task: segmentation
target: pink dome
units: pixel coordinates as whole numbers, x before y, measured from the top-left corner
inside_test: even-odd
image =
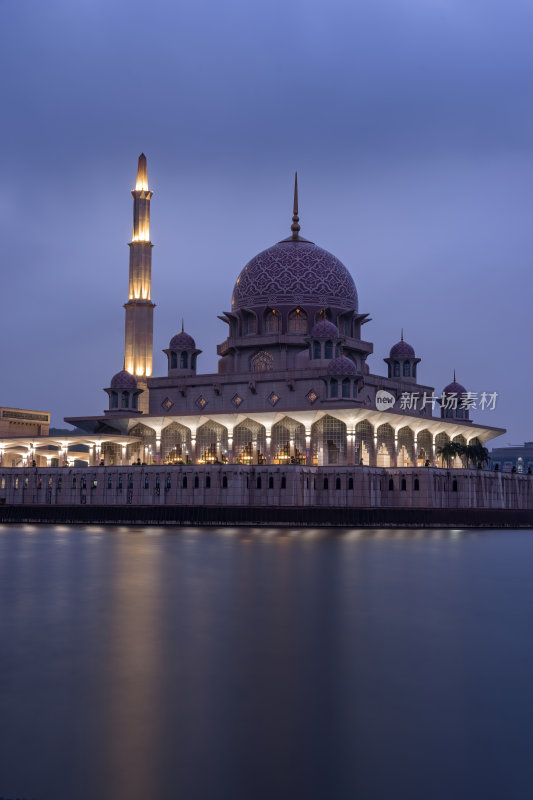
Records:
[[[196,350],[196,345],[194,339],[190,335],[183,331],[174,336],[171,340],[169,344],[169,349],[185,351],[183,350]]]
[[[340,356],[331,361],[328,366],[328,375],[342,376],[357,375],[357,370],[355,364],[351,359],[345,356]]]
[[[456,393],[458,397],[459,397],[467,391],[464,386],[454,380],[454,381],[449,384],[443,389],[443,393],[447,395],[449,394]]]
[[[315,338],[322,338],[326,339],[331,338],[338,338],[339,334],[338,328],[331,322],[327,320],[321,320],[315,324],[311,332],[311,336]]]
[[[414,358],[415,356],[415,352],[413,347],[407,343],[403,339],[393,346],[390,351],[390,358],[399,358],[397,357]]]
[[[232,307],[234,311],[244,308],[261,308],[280,305],[289,306],[307,305],[320,307],[333,306],[340,309],[357,311],[358,307],[357,291],[352,277],[348,270],[335,256],[311,242],[300,240],[294,241],[282,241],[263,251],[250,260],[241,272],[235,283],[232,300]]]
[[[111,388],[120,389],[137,389],[137,382],[134,376],[128,372],[123,370],[113,376],[111,380]]]

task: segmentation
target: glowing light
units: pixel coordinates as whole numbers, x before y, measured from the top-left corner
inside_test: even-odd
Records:
[[[142,366],[138,366],[136,372],[137,376],[142,376],[144,371]]]

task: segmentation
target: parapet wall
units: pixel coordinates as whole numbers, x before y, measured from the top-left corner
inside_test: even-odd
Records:
[[[210,465],[142,466],[71,468],[0,468],[0,506],[83,506],[116,507],[120,506],[190,508],[195,507],[341,509],[436,509],[533,510],[533,476],[480,470],[421,468],[338,467]]]

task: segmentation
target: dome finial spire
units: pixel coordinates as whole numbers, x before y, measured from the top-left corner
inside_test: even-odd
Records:
[[[292,233],[292,240],[299,240],[299,233],[300,229],[298,211],[298,191],[297,172],[295,172],[294,194],[293,213],[291,229]]]
[[[403,343],[404,339],[404,335],[403,326],[401,329],[401,340]]]
[[[454,367],[453,377],[453,381],[455,384],[456,380],[456,371]]]
[[[182,326],[181,331],[183,334],[184,330],[184,319],[182,316]]]

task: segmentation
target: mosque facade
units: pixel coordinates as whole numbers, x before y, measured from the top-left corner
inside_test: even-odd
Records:
[[[133,233],[129,248],[129,288],[125,309],[124,363],[105,388],[108,409],[99,416],[65,418],[84,435],[0,441],[0,466],[58,466],[195,465],[210,464],[270,466],[410,468],[442,466],[442,447],[450,442],[483,444],[504,431],[472,421],[467,392],[455,379],[440,393],[420,381],[421,359],[402,336],[385,359],[386,375],[372,373],[367,362],[374,345],[363,335],[370,315],[360,310],[356,286],[348,269],[337,257],[302,236],[298,211],[298,187],[295,179],[293,215],[288,236],[250,259],[235,280],[230,308],[219,315],[227,327],[227,337],[217,346],[218,370],[213,375],[199,372],[202,352],[192,332],[178,331],[165,348],[167,374],[153,375],[153,330],[155,306],[151,296],[152,243],[150,236],[150,211],[152,192],[149,187],[146,156],[140,155],[133,199]],[[421,401],[413,406],[403,400],[416,395]],[[446,466],[465,467],[460,457]]]

